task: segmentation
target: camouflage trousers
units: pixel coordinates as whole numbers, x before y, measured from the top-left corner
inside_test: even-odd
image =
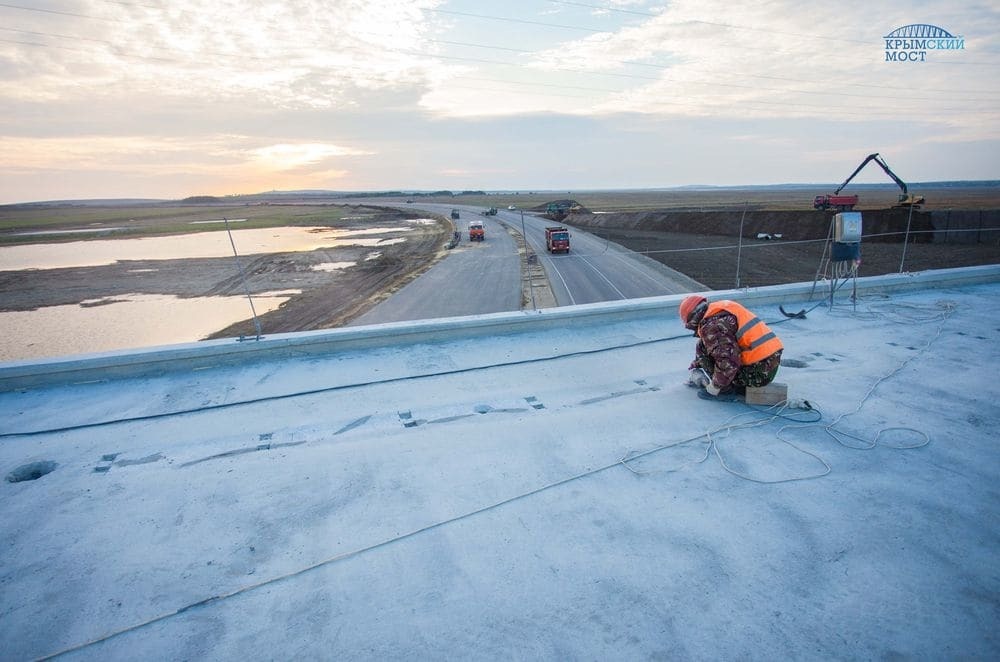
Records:
[[[781,349],[774,354],[756,363],[740,367],[730,387],[726,391],[734,390],[738,392],[744,392],[747,387],[758,387],[767,385],[773,381],[780,365]],[[703,355],[698,358],[699,365],[710,377],[713,373],[715,368],[715,361],[708,355]]]

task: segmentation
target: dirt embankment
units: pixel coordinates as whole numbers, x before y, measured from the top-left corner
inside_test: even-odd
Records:
[[[564,223],[592,232],[652,258],[691,277],[714,290],[811,281],[824,275],[833,212],[810,211],[756,211],[704,212],[646,212],[595,214],[570,214]],[[863,212],[862,262],[858,274],[864,276],[1000,263],[1000,232],[988,230],[1000,227],[1000,214],[992,212],[970,216],[957,212],[926,212],[892,209]],[[979,232],[958,232],[959,226],[976,227],[978,222]],[[903,243],[909,223],[911,243]]]
[[[572,213],[567,218],[567,222],[585,228],[601,228],[695,234],[729,237],[735,240],[741,235],[745,238],[755,238],[760,234],[781,234],[784,240],[824,239],[829,235],[833,212],[811,211],[747,211],[745,215],[741,212],[655,212],[588,214]],[[912,234],[911,241],[924,243],[933,241],[932,215],[928,212],[914,211],[911,218],[907,209],[893,209],[863,212],[865,241],[899,242],[908,225]]]
[[[357,265],[326,276],[321,282],[302,289],[300,279],[293,278],[289,285],[303,291],[272,311],[260,317],[262,327],[269,333],[295,332],[339,327],[367,311],[422,274],[446,254],[445,244],[452,234],[453,225],[441,218],[436,224],[419,224],[401,236],[405,242],[380,248],[378,257],[371,260],[357,259]],[[315,274],[313,267],[324,262],[340,261],[348,257],[344,249],[261,256],[252,266],[245,269],[252,291],[272,291],[287,279],[288,274]],[[222,338],[255,334],[252,319],[232,325],[213,334],[208,338]],[[239,279],[231,278],[212,290],[211,294],[237,294],[243,290]]]

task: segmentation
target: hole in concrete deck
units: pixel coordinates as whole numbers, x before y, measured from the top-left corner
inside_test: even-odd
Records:
[[[39,461],[20,466],[11,472],[6,477],[7,481],[13,483],[36,480],[41,477],[51,472],[57,467],[57,463],[53,461]]]

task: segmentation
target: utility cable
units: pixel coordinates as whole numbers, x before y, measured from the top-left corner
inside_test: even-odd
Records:
[[[141,422],[195,414],[321,394],[423,379],[471,373],[481,370],[525,365],[637,347],[690,338],[689,332],[680,335],[668,336],[622,344],[547,356],[427,373],[323,387],[230,402],[199,406],[194,408],[169,411],[37,430],[0,432],[0,439],[62,433],[129,423]],[[800,319],[825,303],[825,299],[818,302],[810,308],[778,320],[768,322],[769,325],[777,325],[793,319]]]
[[[774,434],[777,440],[814,459],[823,466],[822,472],[773,480],[758,478],[732,468],[727,462],[718,441],[719,435],[726,437],[738,430],[768,424],[781,418],[790,419],[783,412],[789,407],[787,402],[762,411],[767,415],[761,419],[744,422],[736,422],[742,417],[753,414],[756,410],[736,415],[717,427],[708,430],[702,435],[685,440],[655,447],[648,451],[637,453],[630,450],[619,462],[636,475],[647,475],[655,472],[634,470],[630,463],[649,454],[690,442],[705,439],[707,443],[703,457],[669,471],[678,471],[691,465],[703,463],[714,452],[722,468],[730,474],[747,481],[763,484],[776,484],[821,478],[831,473],[831,467],[820,455],[798,445],[784,435],[786,430],[810,429],[818,427],[844,447],[855,450],[871,450],[878,446],[884,434],[895,432],[909,432],[917,435],[918,441],[910,444],[889,446],[896,450],[910,450],[924,447],[930,443],[930,437],[924,431],[906,426],[893,426],[879,429],[871,440],[836,428],[845,418],[859,412],[880,384],[897,374],[916,358],[924,353],[940,337],[945,323],[957,306],[953,302],[943,301],[931,308],[910,304],[898,304],[906,312],[898,322],[911,323],[940,320],[937,331],[918,353],[910,356],[892,370],[878,378],[865,393],[853,411],[843,413],[828,425],[817,425],[822,416],[811,404],[806,403],[809,410],[814,411],[818,417],[815,421],[805,422],[793,419],[797,423],[783,426]],[[862,445],[851,444],[845,439],[852,439]],[[771,325],[789,320],[785,319],[767,323]],[[888,316],[893,310],[880,315]]]
[[[871,450],[877,447],[883,435],[889,432],[910,432],[917,435],[918,441],[912,444],[891,446],[888,447],[898,450],[907,450],[920,448],[930,444],[930,437],[923,431],[905,426],[888,427],[879,429],[871,440],[836,428],[843,420],[860,412],[865,404],[880,385],[900,372],[914,360],[924,354],[941,335],[947,321],[958,305],[953,302],[939,301],[931,311],[930,315],[922,321],[938,319],[940,323],[934,335],[915,353],[911,355],[894,368],[877,379],[862,397],[853,411],[843,413],[826,426],[808,425],[795,426],[791,425],[785,426],[778,430],[777,437],[783,441],[789,442],[783,435],[786,429],[799,430],[818,427],[842,446],[855,450]],[[844,440],[849,439],[861,443],[858,445]],[[906,319],[906,323],[913,323],[915,319]],[[907,308],[917,308],[911,304]],[[924,313],[929,309],[924,308]]]
[[[618,461],[633,474],[644,476],[663,471],[644,471],[633,468],[630,464],[641,458],[659,451],[702,440],[707,441],[704,454],[701,458],[666,471],[673,472],[682,470],[689,466],[705,462],[714,452],[722,468],[733,476],[752,482],[764,484],[775,484],[816,479],[828,475],[831,471],[830,466],[818,455],[802,448],[787,440],[781,439],[782,442],[803,454],[811,457],[823,465],[823,470],[817,473],[771,480],[758,478],[732,468],[726,461],[718,442],[719,435],[727,438],[733,431],[766,425],[780,419],[796,421],[800,423],[820,421],[823,415],[811,405],[806,405],[811,417],[816,416],[809,422],[784,413],[791,408],[786,402],[763,409],[759,409],[746,404],[750,410],[733,416],[725,422],[695,437],[658,446],[644,452],[629,451]],[[760,417],[744,422],[737,422],[745,416],[756,416]]]
[[[735,430],[765,425],[779,418],[785,407],[781,406],[777,412],[759,419],[737,424],[737,420],[753,412],[738,414],[719,426],[694,437],[662,445],[640,453],[630,453],[616,461],[564,478],[459,515],[414,529],[408,532],[355,550],[332,556],[299,569],[190,603],[172,611],[166,612],[140,622],[43,656],[39,659],[49,659],[82,650],[169,619],[180,614],[304,575],[312,571],[365,554],[475,516],[482,514],[560,486],[601,473],[615,467],[623,466],[634,474],[643,475],[627,464],[663,450],[705,439],[709,441],[702,463],[713,449],[723,468],[729,473],[742,479],[765,484],[775,484],[819,478],[830,473],[831,467],[817,454],[802,449],[786,439],[780,438],[780,432],[790,426],[786,426],[779,430],[779,439],[823,464],[824,470],[817,474],[774,480],[760,479],[735,470],[726,463],[713,434],[723,433],[727,435]],[[840,416],[825,429],[829,431],[846,416],[858,412],[879,384],[901,371],[917,354],[904,361],[895,369],[877,380],[863,397],[854,411]],[[945,306],[938,332],[924,345],[923,352],[940,336],[945,322],[955,307]],[[930,440],[922,444],[897,448],[919,448]],[[886,431],[906,428],[887,428],[878,433]],[[870,447],[877,445],[878,434]]]
[[[595,354],[622,349],[627,349],[690,337],[689,332],[681,335],[656,338],[587,350],[583,350],[547,356],[516,360],[449,370],[338,385],[248,399],[238,401],[205,405],[193,408],[113,419],[40,430],[7,432],[0,433],[0,438],[23,437],[60,433],[128,423],[140,422],[226,409],[320,394],[440,377],[464,374],[496,368],[512,367]]]
[[[335,555],[290,572],[247,585],[187,604],[177,609],[157,615],[140,622],[42,656],[38,659],[51,659],[82,650],[167,620],[191,610],[219,602],[302,576],[308,573],[391,545],[500,508],[513,503],[578,480],[590,477],[623,465],[634,473],[624,460],[620,459],[501,500],[486,506],[426,525],[358,549]],[[706,435],[703,434],[641,453],[630,459],[647,456],[662,450],[701,439]]]

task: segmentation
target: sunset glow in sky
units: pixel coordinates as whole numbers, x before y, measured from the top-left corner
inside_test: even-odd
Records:
[[[646,188],[696,184],[724,185],[842,181],[868,153],[879,152],[906,181],[1000,179],[1000,8],[993,3],[725,1],[719,0],[630,0],[477,2],[470,0],[202,0],[16,0],[0,5],[0,203],[59,199],[125,197],[172,198],[295,189],[369,190]],[[909,24],[934,24],[963,40],[961,49],[929,50],[920,61],[886,62],[885,34]],[[885,181],[875,168],[857,181]]]

